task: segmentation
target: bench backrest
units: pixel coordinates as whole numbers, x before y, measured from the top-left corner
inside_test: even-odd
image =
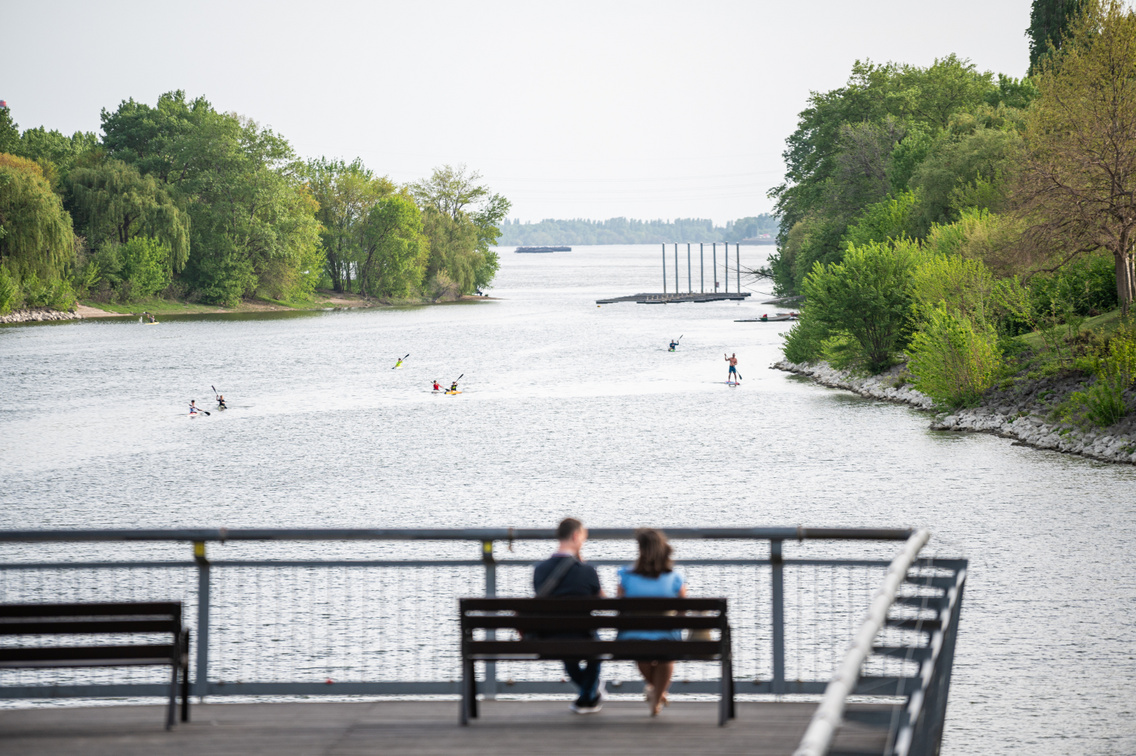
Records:
[[[133,602],[127,603],[33,604],[0,604],[0,636],[75,634],[134,633],[151,633],[166,632],[177,634],[182,630],[182,604],[178,602]]]
[[[727,600],[722,598],[469,598],[459,600],[462,632],[468,634],[477,629],[512,629],[522,632],[587,631],[608,630],[705,630],[716,629],[728,632]]]

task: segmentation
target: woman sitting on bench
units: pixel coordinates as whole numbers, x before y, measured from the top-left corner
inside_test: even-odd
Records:
[[[655,529],[645,528],[636,531],[635,535],[639,548],[639,557],[633,567],[620,569],[618,596],[631,598],[640,597],[686,597],[686,588],[682,576],[673,570],[672,549],[663,532]],[[667,703],[666,695],[673,675],[674,661],[638,661],[638,667],[646,682],[646,698],[652,716],[656,716],[661,706]],[[681,640],[681,630],[623,630],[618,633],[619,640]]]

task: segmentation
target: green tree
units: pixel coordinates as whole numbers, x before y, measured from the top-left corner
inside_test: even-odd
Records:
[[[71,199],[72,213],[77,228],[93,249],[109,243],[125,244],[138,236],[153,237],[161,240],[171,255],[165,266],[173,272],[180,272],[189,256],[189,217],[176,204],[166,186],[153,176],[142,176],[135,167],[115,159],[109,159],[88,167],[73,169],[68,180]]]
[[[33,161],[7,154],[0,154],[0,259],[0,263],[17,279],[35,277],[49,282],[62,279],[74,254],[72,223],[59,198],[52,190],[40,167]]]
[[[9,107],[4,107],[0,109],[0,153],[14,154],[18,151],[18,147],[20,135],[18,124],[14,122]]]
[[[166,288],[170,282],[169,259],[172,253],[165,243],[155,238],[136,236],[121,245],[118,250],[118,256],[121,261],[122,291],[124,299],[151,297]]]
[[[430,248],[429,240],[423,235],[421,214],[413,200],[408,196],[397,194],[379,200],[369,211],[362,225],[362,235],[365,254],[358,267],[363,293],[377,297],[405,297],[418,290],[422,283]]]
[[[1029,72],[1033,74],[1039,71],[1044,60],[1049,56],[1051,51],[1060,51],[1071,24],[1084,4],[1084,0],[1033,0],[1030,16],[1030,24],[1026,32],[1029,43]]]
[[[72,167],[80,156],[99,149],[98,137],[92,132],[76,132],[69,137],[56,130],[48,131],[42,127],[25,130],[21,136],[17,151],[20,156],[36,161],[44,171],[46,177],[55,188],[65,181]]]
[[[321,237],[326,259],[325,268],[335,292],[350,291],[353,276],[365,257],[363,236],[365,222],[372,209],[384,198],[394,193],[395,186],[386,177],[377,178],[357,159],[349,164],[343,161],[321,158],[307,162],[302,172],[314,199],[320,204],[317,217],[322,226]]]
[[[464,166],[445,166],[435,170],[429,179],[411,184],[409,190],[424,212],[424,230],[430,242],[429,274],[443,272],[458,286],[460,293],[468,293],[491,282],[498,268],[498,257],[491,248],[500,236],[500,226],[511,205],[507,199],[479,183],[481,176],[478,172],[468,172]]]
[[[1028,153],[1016,187],[1016,210],[1031,223],[1023,237],[1023,246],[1033,258],[1059,257],[1060,262],[1102,247],[1114,256],[1118,300],[1126,315],[1136,291],[1133,251],[1136,237],[1136,14],[1117,0],[1086,0],[1083,11],[1072,23],[1059,57],[1043,59],[1036,81],[1040,93],[1028,115],[1025,137]]]
[[[916,243],[906,242],[891,246],[875,243],[848,248],[841,262],[816,266],[804,282],[805,314],[829,335],[844,336],[853,342],[859,362],[871,372],[879,372],[889,367],[910,338],[912,323],[911,276],[921,254]]]

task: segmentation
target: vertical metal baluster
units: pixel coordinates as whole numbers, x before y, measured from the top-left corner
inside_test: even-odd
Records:
[[[665,296],[667,290],[666,277],[666,245],[664,242],[662,245],[662,258],[663,264],[662,268],[663,276],[663,292]]]
[[[780,694],[785,692],[785,649],[784,626],[784,583],[782,549],[782,540],[771,540],[770,545],[771,575],[772,585],[772,600],[773,670],[772,693]]]
[[[210,566],[206,558],[205,541],[196,541],[193,546],[194,558],[198,568],[198,611],[196,640],[197,638],[197,653],[194,686],[194,691],[199,698],[199,703],[204,701],[208,683],[208,656],[210,600]]]
[[[482,556],[485,567],[485,598],[493,598],[497,596],[496,564],[493,551],[493,541],[484,541],[482,545]],[[497,691],[496,662],[486,662],[486,676],[484,693],[487,700],[495,699]],[[496,631],[491,629],[487,631],[487,640],[496,640]]]

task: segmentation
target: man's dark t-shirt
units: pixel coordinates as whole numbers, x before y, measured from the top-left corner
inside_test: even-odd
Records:
[[[549,597],[586,597],[597,596],[601,589],[598,575],[594,567],[576,561],[575,565],[569,569],[557,586],[549,593]],[[575,559],[569,556],[556,555],[536,565],[533,576],[533,583],[534,593],[539,590],[544,581],[550,576],[562,559]]]

